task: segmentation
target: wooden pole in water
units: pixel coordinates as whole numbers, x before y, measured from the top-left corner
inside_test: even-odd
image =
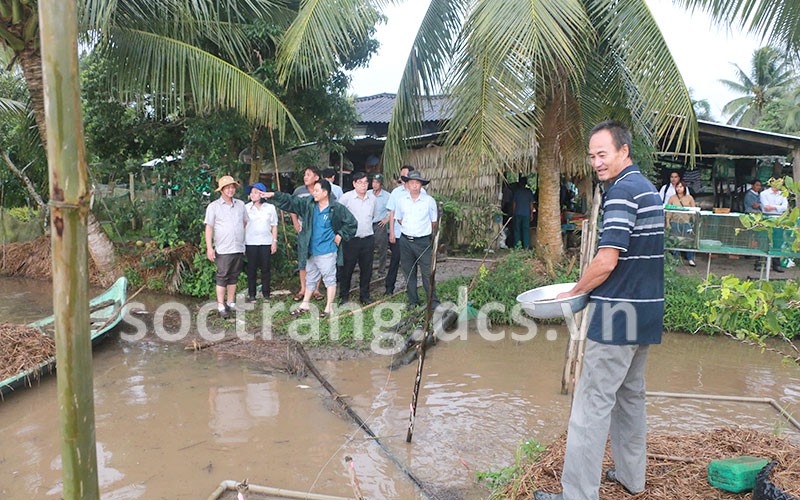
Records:
[[[88,174],[85,155],[78,74],[77,25],[77,6],[74,0],[42,0],[39,4],[39,13],[50,191],[52,211],[51,223],[52,265],[56,351],[58,363],[57,389],[59,402],[63,488],[62,496],[67,499],[99,499],[96,452],[91,349],[88,308],[88,230],[89,194],[87,190]]]
[[[426,348],[431,330],[432,304],[432,300],[435,290],[435,279],[436,261],[438,252],[439,230],[442,222],[440,217],[432,243],[432,258],[429,288],[430,292],[427,298],[427,305],[425,321],[424,336],[423,340],[417,347],[419,354],[419,361],[415,380],[410,409],[409,425],[406,438],[406,442],[411,442],[413,434],[419,391],[425,358]]]

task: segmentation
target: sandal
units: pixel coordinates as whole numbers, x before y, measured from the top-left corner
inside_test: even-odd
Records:
[[[317,300],[317,301],[321,300],[325,298],[322,294],[317,291],[312,292],[312,296],[313,300]]]
[[[323,311],[319,316],[320,319],[324,319],[328,317],[331,313],[332,312],[327,312]]]
[[[291,311],[290,315],[293,317],[297,317],[310,311],[309,310],[301,307],[298,307],[298,308],[292,311]]]
[[[302,291],[301,291],[294,295],[293,299],[294,301],[298,301],[302,300],[304,296],[304,292]]]

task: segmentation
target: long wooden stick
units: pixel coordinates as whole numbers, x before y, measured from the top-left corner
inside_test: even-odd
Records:
[[[280,193],[281,189],[280,178],[278,165],[277,156],[275,145],[273,128],[270,123],[268,127],[270,138],[274,164],[275,171],[275,175],[277,189]],[[285,246],[287,254],[287,259],[289,256],[290,247],[288,241],[288,236],[286,232],[286,225],[282,210],[280,219],[285,241]]]
[[[588,327],[588,318],[583,310],[575,315],[574,325],[570,326],[570,337],[565,355],[565,364],[562,376],[561,394],[566,395],[572,392],[580,374],[580,368],[582,361],[584,340]],[[593,258],[597,243],[597,223],[601,201],[600,186],[598,185],[595,190],[593,198],[590,219],[582,224],[580,271],[581,277]],[[578,328],[577,332],[573,332],[571,328]]]
[[[437,495],[397,458],[395,454],[381,441],[381,439],[346,401],[343,397],[318,370],[301,343],[291,340],[290,344],[307,368],[340,407],[384,452],[387,456],[404,474],[408,479],[424,493],[427,498],[436,499]]]
[[[425,358],[426,348],[431,332],[432,300],[435,293],[435,281],[436,261],[439,237],[439,229],[441,226],[441,221],[437,226],[436,234],[433,239],[432,260],[430,278],[429,291],[425,322],[425,335],[423,341],[417,347],[419,354],[419,362],[416,375],[415,380],[410,409],[409,424],[406,438],[406,442],[411,442],[413,434],[418,398]]]

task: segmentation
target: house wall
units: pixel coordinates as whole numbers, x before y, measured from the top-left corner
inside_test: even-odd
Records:
[[[406,163],[412,165],[431,181],[426,190],[433,195],[440,195],[463,204],[464,208],[459,215],[459,220],[452,221],[443,220],[444,236],[448,245],[475,245],[484,240],[488,242],[497,234],[503,225],[495,220],[495,214],[499,215],[501,187],[497,170],[492,167],[482,167],[476,171],[447,156],[445,148],[434,144],[409,152],[406,157]]]

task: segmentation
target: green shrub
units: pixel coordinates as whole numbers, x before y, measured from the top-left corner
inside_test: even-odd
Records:
[[[476,473],[476,480],[487,485],[492,493],[491,498],[501,498],[506,485],[519,480],[526,464],[538,461],[539,456],[546,448],[532,439],[529,439],[520,444],[516,451],[514,464],[496,471],[480,471]]]
[[[664,331],[681,332],[693,332],[701,325],[694,315],[700,312],[706,308],[705,303],[709,298],[698,292],[698,287],[703,281],[696,277],[683,275],[671,270],[665,270],[665,296]]]
[[[37,218],[39,213],[38,209],[35,210],[28,207],[13,207],[8,209],[7,210],[8,214],[14,218],[21,222],[28,222]]]
[[[201,246],[201,250],[194,256],[192,268],[182,275],[179,289],[180,293],[195,297],[207,299],[215,298],[216,265],[206,257],[204,237]]]

